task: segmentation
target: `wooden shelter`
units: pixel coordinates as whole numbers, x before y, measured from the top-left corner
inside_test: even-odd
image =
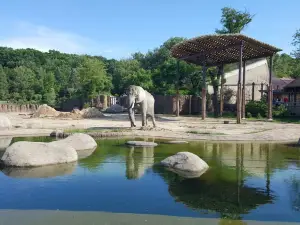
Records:
[[[280,51],[280,49],[241,34],[215,34],[211,35],[206,35],[186,40],[173,46],[171,51],[172,56],[180,60],[183,60],[187,62],[202,66],[203,72],[202,102],[202,119],[206,119],[206,71],[208,66],[218,66],[222,72],[222,81],[224,77],[223,65],[227,64],[239,62],[239,72],[237,98],[237,123],[241,123],[241,117],[245,118],[245,80],[246,72],[244,68],[247,60],[270,57],[269,71],[268,110],[268,119],[272,120],[272,73],[273,55]],[[223,104],[223,81],[221,84],[221,108]],[[241,88],[242,76],[242,70],[243,72],[243,88]]]

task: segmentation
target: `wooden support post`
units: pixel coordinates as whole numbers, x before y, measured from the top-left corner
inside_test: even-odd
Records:
[[[245,111],[245,107],[246,101],[245,96],[246,98],[245,93],[245,83],[246,67],[246,61],[243,61],[243,78],[242,93],[242,110],[241,108],[242,114],[242,119],[245,119],[246,114]]]
[[[243,54],[243,42],[241,42],[240,47],[239,53],[240,57],[239,64],[239,71],[238,84],[237,97],[237,101],[236,105],[237,109],[237,124],[240,124],[241,122],[241,80],[242,74]]]
[[[272,112],[273,100],[273,96],[272,79],[273,62],[273,56],[270,57],[269,74],[269,83],[268,87],[269,85],[268,92],[268,120],[272,120]]]
[[[203,77],[202,82],[202,120],[205,120],[206,116],[206,65],[204,64],[202,68],[202,79]]]
[[[178,87],[179,83],[179,60],[177,60],[177,73],[176,88],[176,116],[179,117],[179,113],[180,109],[178,108],[180,108],[179,103],[179,85]]]
[[[252,101],[254,101],[255,97],[255,84],[253,81],[252,86]]]
[[[192,95],[189,95],[189,115],[191,115],[191,110],[192,112],[191,108],[192,110]]]
[[[265,84],[261,83],[261,101],[263,98],[263,93],[264,85]]]
[[[223,63],[220,68],[221,76],[221,82],[220,97],[220,116],[222,117],[224,106],[224,85],[225,81],[224,72],[224,68]]]

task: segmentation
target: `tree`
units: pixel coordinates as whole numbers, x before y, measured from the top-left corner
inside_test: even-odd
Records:
[[[252,20],[254,16],[255,15],[251,15],[248,11],[239,11],[235,9],[229,7],[225,7],[221,9],[222,11],[221,21],[220,21],[223,26],[221,29],[216,29],[216,33],[220,34],[241,33],[244,29]],[[213,87],[214,91],[214,96],[213,100],[214,112],[215,116],[218,116],[219,111],[218,96],[219,88],[218,88],[220,84],[224,84],[225,83],[225,79],[220,77],[219,69],[213,68],[210,71],[210,82]],[[226,65],[226,67],[224,67],[224,71],[232,69],[237,66],[233,64],[229,65]],[[221,83],[220,81],[221,78]]]
[[[293,36],[293,40],[292,45],[296,48],[292,53],[292,54],[295,58],[300,59],[300,29],[298,29]]]
[[[98,59],[87,57],[85,57],[81,65],[78,69],[79,81],[81,86],[80,89],[80,94],[85,101],[91,100],[99,94],[102,93],[109,93],[111,89],[111,81],[109,77],[106,72],[105,65],[103,62],[98,60]]]
[[[142,68],[139,61],[138,61],[134,59],[128,59],[124,60],[120,60],[115,66],[115,68],[114,73],[112,78],[114,85],[114,93],[121,94],[123,94],[126,87],[130,85],[137,85],[142,87],[148,90],[152,88],[153,83],[152,82],[152,75],[150,71]]]
[[[235,9],[229,7],[225,7],[221,9],[222,11],[221,21],[220,21],[223,26],[221,29],[216,29],[216,33],[222,34],[235,33],[241,33],[241,32],[252,20],[254,16],[255,15],[251,15],[248,11],[239,11]]]
[[[0,64],[0,100],[7,100],[8,96],[9,98],[8,93],[9,93],[8,90],[8,83],[7,76],[2,66]]]

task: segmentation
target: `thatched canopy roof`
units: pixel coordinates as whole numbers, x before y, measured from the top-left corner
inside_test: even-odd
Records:
[[[259,41],[241,34],[215,34],[211,35],[206,35],[186,40],[182,42],[177,44],[171,49],[171,53],[173,57],[184,60],[187,62],[192,63],[199,65],[203,65],[204,63],[208,66],[214,66],[222,64],[227,64],[232,63],[239,62],[240,58],[239,50],[242,42],[243,44],[243,60],[248,60],[267,57],[273,55],[281,50],[281,49]]]

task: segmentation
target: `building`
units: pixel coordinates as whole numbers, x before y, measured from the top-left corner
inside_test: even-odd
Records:
[[[276,100],[278,99],[279,101],[283,101],[284,98],[288,98],[288,93],[286,93],[284,92],[284,88],[289,84],[295,80],[291,78],[280,78],[274,77],[272,78],[273,94],[273,100],[277,101]]]
[[[283,91],[288,97],[288,99],[287,108],[290,114],[291,115],[296,116],[300,116],[300,78],[296,78],[298,79],[295,79],[284,87],[283,90]]]
[[[269,76],[269,69],[268,64],[266,59],[260,59],[253,63],[246,65],[245,86],[245,97],[246,103],[251,100],[253,96],[255,101],[257,101],[261,99],[261,84],[264,84],[263,88],[267,91],[267,87],[266,84],[268,84]],[[224,89],[228,89],[232,90],[234,94],[230,97],[230,99],[225,100],[225,103],[230,104],[235,104],[236,102],[237,82],[238,84],[239,70],[237,69],[232,71],[231,71],[224,74],[226,81]],[[208,88],[208,93],[211,94],[213,93],[213,87],[209,85]],[[254,83],[254,94],[252,97],[253,88],[252,84]]]

